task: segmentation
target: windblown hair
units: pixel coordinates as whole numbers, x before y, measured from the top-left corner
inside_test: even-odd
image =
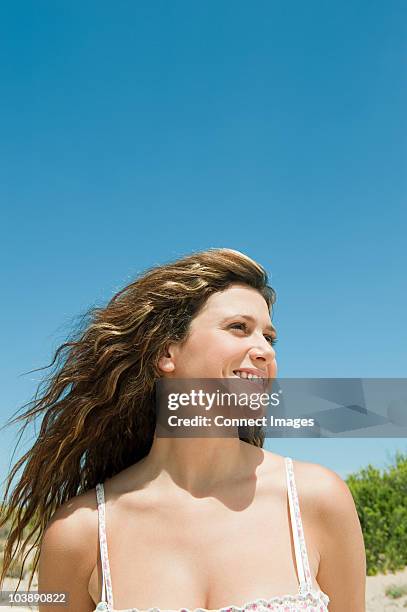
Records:
[[[4,552],[4,561],[0,579],[0,585],[17,554],[23,554],[30,542],[34,541],[23,559],[20,580],[28,555],[40,542],[49,520],[59,506],[140,460],[148,454],[152,445],[155,427],[154,383],[161,375],[157,362],[170,343],[186,340],[191,321],[212,294],[225,290],[233,283],[241,283],[258,290],[265,300],[270,310],[275,301],[275,292],[268,284],[267,274],[261,266],[242,253],[229,249],[210,249],[149,270],[116,294],[105,307],[91,308],[85,316],[85,325],[55,351],[51,364],[40,369],[54,368],[39,386],[33,400],[24,405],[28,410],[8,423],[23,421],[22,434],[30,422],[42,417],[40,430],[33,447],[19,459],[8,475],[0,526],[13,519]],[[264,431],[257,427],[245,442],[263,447]],[[30,587],[39,559],[40,549],[38,545],[31,568]],[[22,473],[8,498],[12,483],[22,468]]]

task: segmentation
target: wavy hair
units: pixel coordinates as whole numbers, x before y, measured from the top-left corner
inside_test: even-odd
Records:
[[[261,266],[246,255],[232,249],[209,249],[148,270],[116,294],[105,307],[91,308],[84,317],[85,325],[55,351],[51,364],[40,369],[53,368],[40,384],[33,400],[24,405],[28,410],[7,424],[23,421],[22,432],[32,420],[42,417],[39,434],[32,448],[17,461],[7,478],[0,527],[12,520],[4,552],[4,561],[0,579],[1,585],[13,560],[33,542],[23,561],[20,580],[29,554],[40,542],[49,520],[57,508],[71,498],[88,490],[148,455],[153,441],[155,426],[154,383],[161,375],[157,362],[169,343],[185,341],[191,321],[212,294],[226,289],[233,283],[244,284],[258,290],[265,300],[270,310],[275,301],[275,291],[268,284],[267,272]],[[259,447],[263,447],[264,431],[256,427],[244,441]],[[38,545],[31,569],[30,586],[39,560],[40,551]],[[10,488],[20,469],[22,473],[10,494]]]

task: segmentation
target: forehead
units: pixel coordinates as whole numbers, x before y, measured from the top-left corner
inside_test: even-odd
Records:
[[[214,319],[232,316],[239,313],[254,316],[265,320],[265,322],[270,322],[270,318],[268,306],[263,296],[257,290],[247,286],[235,284],[223,291],[211,295],[198,316]]]

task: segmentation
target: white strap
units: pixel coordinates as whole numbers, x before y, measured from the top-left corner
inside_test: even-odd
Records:
[[[106,533],[105,510],[104,488],[103,484],[96,484],[96,493],[98,505],[99,542],[102,570],[102,596],[101,603],[106,602],[106,595],[109,609],[113,609],[113,596],[108,551]]]
[[[294,544],[296,563],[300,586],[300,592],[302,593],[312,589],[312,581],[310,571],[300,510],[297,491],[295,481],[292,460],[289,456],[284,459],[286,464],[287,486],[291,521]]]

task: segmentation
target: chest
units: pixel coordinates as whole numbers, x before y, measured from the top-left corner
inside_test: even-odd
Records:
[[[277,495],[248,504],[229,506],[214,500],[199,500],[195,503],[169,505],[165,503],[148,507],[116,507],[106,514],[106,530],[115,609],[134,608],[145,609],[155,606],[163,609],[198,608],[214,609],[233,604],[240,604],[260,598],[270,598],[278,595],[298,592],[298,581],[288,508],[285,500]],[[95,602],[99,601],[102,581],[100,559],[89,581],[89,591]],[[312,574],[317,574],[317,554],[310,541],[308,547]]]

